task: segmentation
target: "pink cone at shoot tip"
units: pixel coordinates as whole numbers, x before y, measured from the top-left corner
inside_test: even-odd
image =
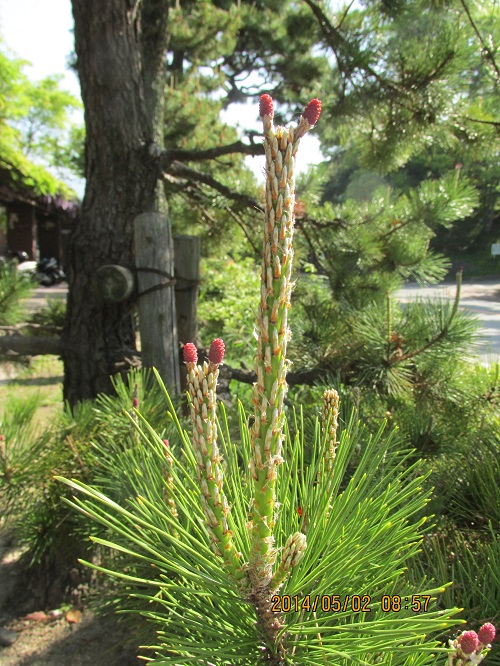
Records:
[[[308,103],[302,115],[307,121],[309,125],[314,126],[317,122],[321,113],[322,105],[321,101],[319,99],[315,98]]]
[[[487,645],[493,642],[495,638],[496,630],[493,624],[489,623],[484,623],[486,624],[482,625],[478,632],[478,636],[479,640],[483,645]]]
[[[185,363],[197,363],[198,357],[196,346],[192,343],[186,343],[183,350],[183,358]]]
[[[263,94],[260,98],[260,107],[259,105],[260,113],[260,117],[268,116],[273,117],[274,113],[273,102],[271,96],[267,94]]]
[[[479,642],[478,636],[475,631],[464,631],[458,639],[462,652],[467,655],[471,654],[478,648]]]
[[[208,357],[210,362],[214,365],[218,365],[222,363],[225,351],[224,343],[222,339],[215,339],[211,344]]]

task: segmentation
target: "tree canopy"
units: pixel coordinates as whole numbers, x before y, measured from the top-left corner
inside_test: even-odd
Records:
[[[320,202],[341,203],[348,199],[368,199],[381,184],[405,193],[427,181],[459,175],[464,186],[477,186],[480,194],[475,206],[456,218],[468,220],[461,246],[467,246],[482,232],[497,233],[495,166],[499,148],[496,103],[498,95],[498,72],[494,45],[498,39],[498,10],[492,1],[469,6],[462,0],[444,3],[422,0],[395,3],[375,2],[350,3],[333,11],[333,5],[306,0],[302,2],[244,3],[204,2],[178,4],[170,14],[169,86],[167,90],[166,147],[199,150],[199,155],[179,152],[173,156],[185,165],[193,162],[192,170],[169,164],[171,194],[185,191],[197,210],[207,213],[196,218],[205,223],[214,217],[213,202],[218,198],[208,194],[210,186],[226,198],[217,212],[218,217],[232,193],[232,208],[251,203],[236,193],[248,194],[252,186],[244,179],[234,152],[224,161],[224,149],[257,154],[259,142],[251,131],[242,137],[245,147],[234,141],[234,131],[219,122],[219,110],[269,91],[282,103],[279,110],[287,121],[310,96],[320,95],[324,104],[325,121],[318,131],[327,165],[323,167]],[[220,150],[211,156],[219,160],[201,168],[204,176],[198,179],[200,159],[211,157],[210,149],[218,145]]]
[[[3,169],[9,172],[14,180],[19,178],[38,195],[60,195],[70,198],[75,196],[74,192],[64,183],[63,179],[53,176],[47,167],[63,166],[58,157],[67,151],[71,133],[76,131],[70,121],[70,111],[80,107],[79,101],[71,94],[61,89],[60,84],[61,76],[50,76],[33,83],[23,71],[29,62],[10,56],[5,47],[0,42],[0,162]]]

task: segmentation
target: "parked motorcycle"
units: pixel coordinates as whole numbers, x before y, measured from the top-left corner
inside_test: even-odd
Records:
[[[12,251],[9,258],[17,264],[17,270],[19,274],[34,279],[40,284],[47,287],[58,284],[67,278],[62,268],[58,265],[57,261],[54,257],[48,258],[43,258],[38,262],[29,260],[28,254],[23,251]]]
[[[66,279],[66,276],[62,268],[58,266],[57,260],[53,257],[49,258],[43,258],[38,263],[36,271],[36,277],[42,286],[51,286],[55,284],[58,284]]]
[[[15,264],[18,275],[28,279],[36,279],[37,262],[30,260],[28,254],[24,251],[13,251],[8,254],[8,259]]]

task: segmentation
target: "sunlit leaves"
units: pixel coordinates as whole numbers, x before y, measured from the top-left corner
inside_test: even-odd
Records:
[[[9,172],[13,182],[17,179],[32,189],[37,194],[60,194],[69,198],[75,195],[71,190],[47,171],[40,163],[47,165],[54,165],[62,163],[56,156],[65,150],[69,142],[68,134],[70,130],[69,113],[81,105],[72,94],[60,89],[60,77],[52,76],[37,82],[31,82],[23,72],[26,62],[9,57],[4,50],[0,55],[0,160],[3,168]]]

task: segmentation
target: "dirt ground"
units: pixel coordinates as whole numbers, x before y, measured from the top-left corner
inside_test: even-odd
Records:
[[[97,618],[84,604],[79,611],[69,608],[47,610],[33,609],[29,599],[24,598],[16,585],[19,581],[21,573],[19,560],[22,553],[5,531],[0,530],[0,664],[4,666],[136,666],[145,662],[136,657],[136,650],[125,643],[125,630],[112,619]],[[5,647],[1,645],[11,640],[12,644]]]
[[[105,619],[96,616],[83,601],[78,608],[78,613],[67,613],[72,608],[46,609],[37,608],[19,584],[23,580],[20,559],[22,553],[2,526],[0,506],[0,666],[136,666],[145,662],[136,657],[137,650],[125,642],[126,632],[113,618]],[[0,364],[0,406],[9,391],[14,391],[17,397],[27,396],[32,392],[41,392],[44,398],[37,414],[37,424],[41,427],[53,417],[54,413],[60,410],[62,402],[61,384],[62,363],[54,358],[40,357],[28,372],[23,372],[23,368],[16,365]],[[28,312],[32,313],[45,306],[50,298],[60,299],[65,298],[67,288],[65,284],[49,289],[37,289],[27,303]]]

